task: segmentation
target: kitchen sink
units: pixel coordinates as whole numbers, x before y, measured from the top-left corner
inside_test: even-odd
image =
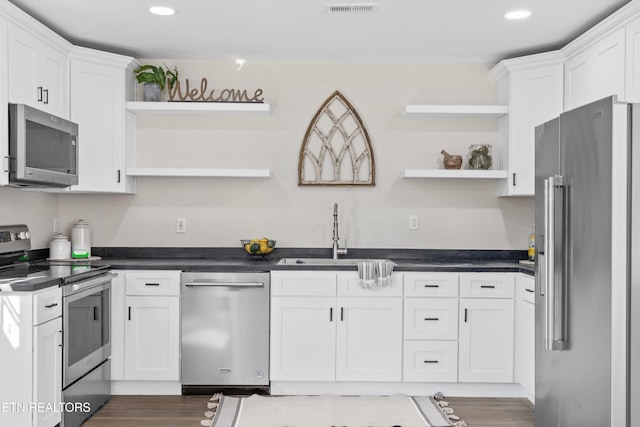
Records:
[[[390,261],[387,259],[360,259],[352,258],[354,259],[341,258],[337,259],[327,258],[282,258],[278,263],[278,265],[303,266],[328,266],[337,265],[356,266],[358,262],[367,261]]]

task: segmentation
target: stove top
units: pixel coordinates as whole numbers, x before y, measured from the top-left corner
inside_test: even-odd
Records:
[[[85,263],[47,262],[24,263],[0,270],[0,292],[5,291],[33,291],[52,286],[62,286],[100,275],[105,274],[110,270],[110,266],[105,264]]]
[[[17,291],[33,291],[52,286],[62,286],[107,273],[110,269],[110,265],[98,263],[94,261],[69,262],[63,261],[40,261],[30,262],[20,261],[26,259],[26,251],[30,249],[30,234],[26,225],[13,225],[9,226],[0,226],[0,292]]]

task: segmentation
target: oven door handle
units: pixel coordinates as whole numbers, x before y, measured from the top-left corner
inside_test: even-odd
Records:
[[[63,285],[63,297],[71,297],[79,293],[98,287],[102,285],[109,284],[113,278],[117,277],[117,274],[113,273],[107,273],[107,274],[92,278],[84,281],[80,281],[76,283],[67,285]]]

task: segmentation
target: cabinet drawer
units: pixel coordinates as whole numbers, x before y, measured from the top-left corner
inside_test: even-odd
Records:
[[[532,277],[521,275],[517,281],[518,285],[519,297],[523,300],[533,304],[535,304],[535,279]]]
[[[62,316],[62,293],[61,288],[55,287],[33,295],[33,324],[36,325],[46,322],[54,318]]]
[[[126,295],[173,295],[178,296],[180,293],[180,271],[130,271],[126,273]]]
[[[483,274],[476,273],[472,274],[460,274],[460,297],[485,298],[514,298],[515,276],[512,274]]]
[[[411,296],[438,297],[458,297],[458,282],[459,278],[457,273],[404,273],[404,296]]]
[[[402,286],[402,274],[394,273],[391,276],[391,282],[390,286],[386,286],[374,288],[365,288],[360,285],[359,276],[357,272],[339,272],[337,275],[337,294],[341,296],[365,296],[369,297],[388,296],[402,296],[403,291]]]
[[[405,341],[404,346],[404,359],[403,380],[406,382],[457,382],[458,374],[457,370],[458,358],[458,349],[456,341]]]
[[[458,336],[458,299],[432,298],[405,298],[404,305],[404,329],[405,339],[424,339],[447,340],[457,340]]]
[[[272,295],[298,296],[336,296],[336,272],[326,271],[271,271],[271,291]]]

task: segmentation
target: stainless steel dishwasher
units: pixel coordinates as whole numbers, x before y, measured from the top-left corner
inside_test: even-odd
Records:
[[[240,388],[257,388],[268,389],[269,381],[269,317],[270,295],[269,272],[249,273],[184,272],[181,277],[181,303],[182,323],[181,346],[181,377],[183,394],[199,393],[211,389]]]

